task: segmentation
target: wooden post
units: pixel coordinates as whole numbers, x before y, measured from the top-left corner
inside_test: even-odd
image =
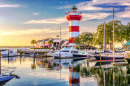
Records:
[[[47,59],[47,47],[46,49],[46,61]]]
[[[115,51],[113,49],[113,66],[116,66],[115,61]]]
[[[35,56],[35,47],[34,49],[34,58]]]
[[[113,86],[115,86],[115,73],[114,69],[115,67],[113,65]]]
[[[87,60],[88,58],[88,48],[87,50]]]
[[[100,50],[100,68],[101,66],[101,48]]]
[[[8,50],[8,58],[9,56],[9,48]]]
[[[21,48],[20,50],[20,58],[21,56]]]

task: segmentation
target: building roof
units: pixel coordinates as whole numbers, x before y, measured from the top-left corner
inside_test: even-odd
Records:
[[[39,40],[36,42],[42,42],[44,40]]]
[[[45,41],[49,41],[50,39],[54,41],[55,40],[60,40],[60,38],[47,38],[43,40]]]
[[[46,39],[43,40],[46,41],[50,40],[50,38],[46,38]]]
[[[130,40],[125,44],[123,45],[130,45]]]
[[[67,46],[69,43],[69,41],[67,40],[63,42],[62,45],[63,46]]]

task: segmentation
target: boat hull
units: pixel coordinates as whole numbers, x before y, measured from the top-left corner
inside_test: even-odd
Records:
[[[14,78],[14,76],[10,75],[12,76],[8,75],[3,75],[1,76],[0,77],[0,83],[8,81]]]
[[[101,60],[113,60],[113,57],[109,57],[101,56]],[[115,61],[116,60],[124,59],[124,57],[115,57]],[[98,60],[100,60],[100,56],[93,56]]]
[[[55,56],[54,58],[57,59],[73,59],[73,61],[75,61],[87,59],[87,57],[60,57],[62,58],[58,57]]]
[[[130,64],[130,58],[126,58],[128,63]]]
[[[85,54],[73,54],[73,57],[86,57],[87,59],[87,55]],[[88,59],[89,58],[92,56],[88,55]]]

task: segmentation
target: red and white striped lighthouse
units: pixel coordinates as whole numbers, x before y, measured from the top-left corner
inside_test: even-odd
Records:
[[[80,86],[80,77],[79,72],[76,72],[76,69],[73,67],[69,67],[69,86]]]
[[[66,15],[66,17],[69,21],[69,45],[75,45],[74,40],[74,38],[79,36],[79,22],[82,18],[82,13],[81,12],[77,12],[77,9],[74,5],[71,9],[71,12],[65,13]]]

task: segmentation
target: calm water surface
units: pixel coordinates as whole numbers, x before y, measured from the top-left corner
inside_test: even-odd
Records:
[[[64,62],[65,62],[65,60],[52,59],[54,58],[52,57],[47,58],[42,58],[24,57],[5,57],[7,58],[2,58],[2,66],[15,67],[17,67],[15,72],[13,73],[21,77],[18,79],[15,78],[7,82],[4,86],[129,86],[130,84],[130,70],[129,65],[125,66],[122,66],[112,67],[110,62],[106,62],[102,63],[94,61],[95,62],[85,62],[85,60],[79,61],[70,62],[66,63],[61,63]],[[106,68],[100,68],[101,65],[105,67]],[[72,60],[73,59],[67,59],[66,61]],[[60,65],[61,64],[61,67]]]

